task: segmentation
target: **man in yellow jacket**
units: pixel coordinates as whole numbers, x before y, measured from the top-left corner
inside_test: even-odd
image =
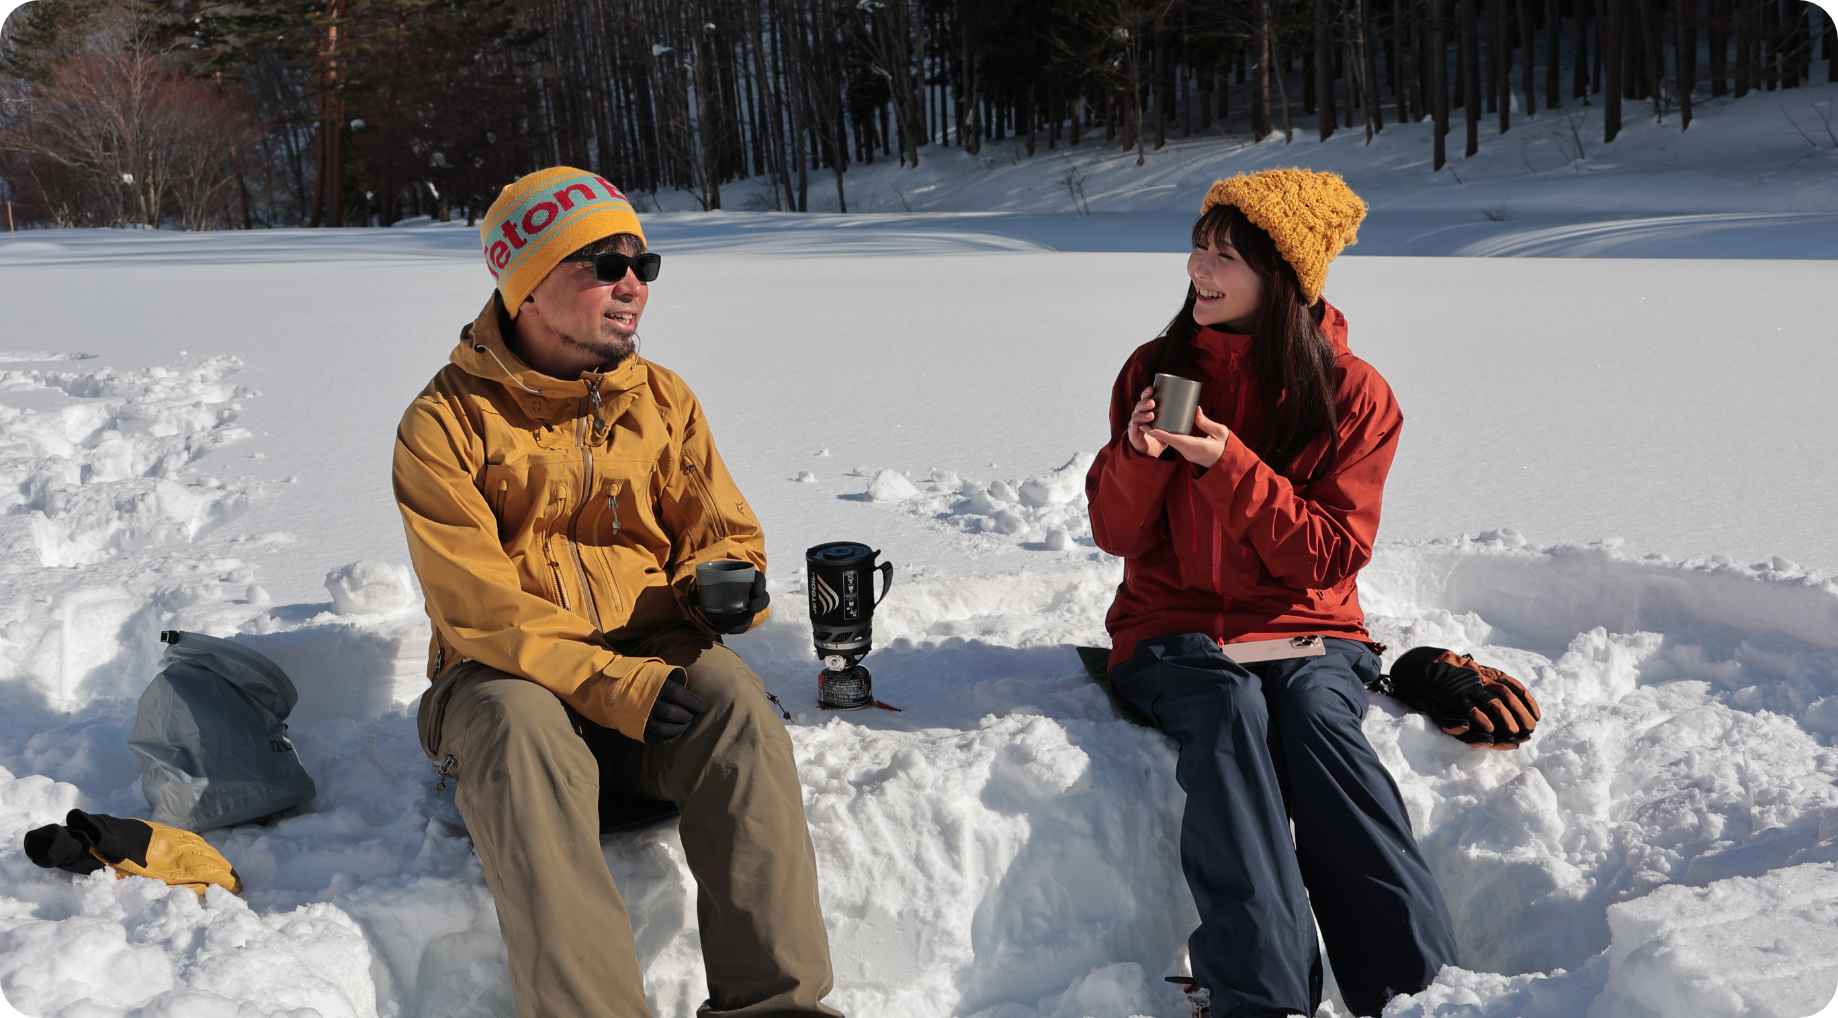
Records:
[[[698,884],[698,916],[709,990],[701,1016],[837,1015],[819,1002],[833,984],[811,844],[789,738],[760,681],[720,640],[765,618],[763,529],[718,455],[703,408],[681,378],[637,354],[639,321],[660,266],[625,195],[593,173],[561,166],[527,175],[504,189],[481,223],[482,251],[497,287],[441,368],[400,420],[394,454],[394,489],[432,625],[428,689],[418,708],[422,747],[457,784],[457,801],[495,899],[520,1018],[634,1018],[648,1014],[630,923],[599,846],[601,830],[676,807],[687,861]],[[745,560],[761,572],[750,603],[739,612],[709,615],[694,607],[696,566],[723,559]]]

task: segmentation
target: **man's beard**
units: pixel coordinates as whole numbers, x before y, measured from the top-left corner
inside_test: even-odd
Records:
[[[639,344],[639,334],[635,332],[628,336],[613,334],[584,340],[567,333],[561,333],[560,338],[564,345],[584,352],[596,358],[608,369],[618,366],[635,352]]]

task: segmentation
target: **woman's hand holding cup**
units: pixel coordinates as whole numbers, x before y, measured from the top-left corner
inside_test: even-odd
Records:
[[[1227,426],[1211,420],[1202,409],[1196,408],[1194,425],[1197,435],[1179,435],[1152,428],[1144,434],[1145,441],[1174,449],[1176,453],[1194,465],[1208,470],[1221,459],[1230,431]]]
[[[1150,435],[1156,416],[1156,403],[1153,387],[1145,387],[1129,421],[1127,435],[1130,444],[1136,451],[1151,457],[1159,457],[1166,447],[1165,443]]]

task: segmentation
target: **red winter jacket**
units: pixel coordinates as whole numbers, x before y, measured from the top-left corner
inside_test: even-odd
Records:
[[[1266,425],[1250,374],[1249,336],[1202,329],[1195,338],[1190,372],[1202,385],[1200,402],[1209,417],[1232,429],[1220,461],[1204,471],[1183,460],[1162,461],[1137,452],[1127,438],[1128,418],[1154,372],[1155,340],[1138,348],[1126,362],[1114,386],[1110,411],[1112,439],[1098,454],[1086,481],[1094,539],[1100,548],[1125,560],[1124,577],[1105,622],[1113,640],[1112,667],[1128,660],[1139,640],[1202,631],[1225,643],[1318,633],[1369,642],[1357,596],[1355,575],[1369,561],[1379,523],[1383,484],[1395,454],[1403,414],[1388,384],[1371,365],[1348,351],[1345,317],[1329,304],[1321,325],[1337,352],[1330,375],[1336,392],[1338,465],[1327,475],[1300,487],[1263,461],[1243,440],[1257,441]],[[1289,474],[1307,478],[1324,459],[1329,436],[1320,436],[1302,450]]]

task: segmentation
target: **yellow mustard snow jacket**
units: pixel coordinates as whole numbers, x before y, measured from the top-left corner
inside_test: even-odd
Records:
[[[766,569],[763,531],[717,452],[701,405],[680,376],[634,355],[612,371],[569,381],[544,375],[517,358],[504,340],[511,327],[495,293],[477,319],[464,328],[447,364],[414,400],[399,423],[393,463],[393,486],[433,630],[428,675],[433,682],[466,658],[543,685],[588,719],[639,740],[658,691],[674,669],[660,659],[619,654],[612,645],[688,619],[684,604],[697,564],[735,558]]]

